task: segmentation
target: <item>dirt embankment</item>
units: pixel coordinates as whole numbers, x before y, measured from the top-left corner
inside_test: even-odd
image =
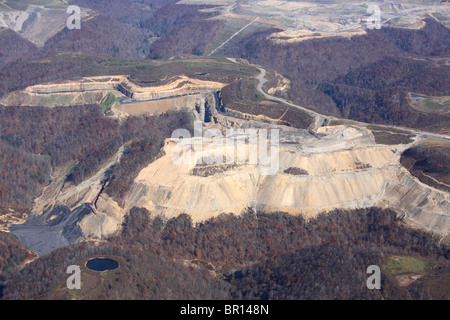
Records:
[[[119,91],[129,98],[139,101],[146,100],[156,100],[176,97],[208,92],[220,90],[225,84],[218,82],[194,79],[184,76],[178,77],[169,83],[158,86],[150,86],[146,87],[140,86],[131,81],[127,76],[100,76],[96,77],[85,77],[78,80],[74,80],[36,85],[28,87],[20,93],[36,98],[54,94],[82,93],[92,91]],[[8,97],[3,100],[8,101]]]

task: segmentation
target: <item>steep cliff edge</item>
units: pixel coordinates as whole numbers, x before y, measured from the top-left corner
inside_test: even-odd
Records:
[[[171,155],[176,145],[174,141],[168,141],[164,149],[165,155],[141,171],[126,197],[126,211],[135,206],[144,207],[154,213],[170,217],[185,213],[189,214],[196,223],[223,213],[239,214],[249,207],[255,211],[268,213],[279,211],[302,215],[306,218],[315,218],[320,212],[333,210],[337,208],[351,209],[381,206],[393,209],[406,220],[417,227],[426,229],[442,235],[448,234],[450,223],[450,197],[448,193],[433,188],[422,183],[408,173],[399,163],[399,154],[403,149],[388,146],[376,145],[370,133],[362,129],[340,126],[325,128],[319,138],[304,131],[292,129],[281,138],[278,171],[272,175],[262,175],[258,166],[245,163],[240,165],[218,164],[209,166],[208,175],[196,175],[191,172],[200,166],[194,162],[180,166],[173,163]],[[296,175],[287,173],[289,168],[297,168],[305,174]],[[225,155],[227,150],[219,148],[214,150]],[[211,152],[206,146],[202,152]]]

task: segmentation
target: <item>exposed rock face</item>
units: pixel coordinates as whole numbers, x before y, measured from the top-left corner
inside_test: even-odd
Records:
[[[88,77],[77,80],[63,82],[42,84],[31,86],[25,89],[26,92],[38,94],[49,94],[71,92],[76,92],[109,90],[114,89],[115,86],[124,81],[128,81],[125,76],[101,76],[97,77]]]
[[[152,86],[143,87],[136,84],[129,80],[127,76],[121,75],[114,75],[112,76],[102,76],[86,77],[63,82],[41,84],[28,87],[24,90],[24,93],[38,95],[45,95],[63,93],[71,93],[93,91],[103,91],[118,90],[126,96],[134,100],[140,101],[153,100],[159,100],[178,97],[182,96],[195,95],[202,93],[207,93],[216,92],[226,85],[218,82],[193,79],[185,76],[181,76],[166,84],[152,87]]]
[[[217,82],[194,79],[182,76],[166,84],[152,87],[142,87],[133,83],[125,76],[98,76],[96,77],[87,77],[69,81],[36,85],[28,87],[24,90],[12,92],[0,100],[0,104],[20,106],[26,105],[53,107],[55,106],[92,104],[99,103],[106,94],[113,93],[116,97],[121,96],[123,101],[112,106],[113,113],[120,116],[135,116],[144,114],[153,115],[175,110],[188,109],[195,111],[196,120],[211,122],[218,111],[226,112],[221,95],[221,89],[225,84]]]
[[[386,187],[381,205],[387,207],[394,207],[396,211],[404,215],[404,218],[414,226],[442,235],[448,235],[450,231],[450,193],[436,189],[424,184],[414,177],[405,169],[400,169],[394,178],[390,181]]]
[[[338,207],[362,207],[374,205],[382,191],[383,186],[387,183],[396,168],[392,151],[386,146],[373,146],[348,150],[339,149],[339,142],[335,144],[338,148],[334,150],[321,151],[317,138],[305,132],[296,134],[294,129],[287,134],[283,136],[284,142],[280,145],[279,166],[276,175],[263,175],[257,166],[246,163],[241,165],[229,165],[226,171],[216,165],[209,168],[217,170],[215,175],[210,170],[207,175],[191,175],[197,168],[193,164],[181,166],[173,163],[171,156],[176,143],[168,142],[165,150],[166,156],[152,163],[139,174],[128,196],[127,207],[142,206],[152,211],[170,216],[174,216],[184,212],[191,214],[196,222],[223,212],[240,213],[246,206],[261,211],[285,211],[312,217],[319,212]],[[335,128],[334,136],[345,146],[351,145],[367,138],[368,133],[363,134],[358,130],[351,130],[353,135],[340,128]],[[283,173],[286,169],[292,167],[305,168],[309,175],[294,175]],[[363,170],[356,168],[359,162],[369,163],[371,167]],[[298,145],[291,142],[301,136],[305,137],[302,143]],[[311,151],[313,146],[320,151]],[[345,134],[337,135],[341,129]]]
[[[214,120],[213,118],[217,113],[216,105],[217,103],[215,92],[205,92],[196,94],[174,97],[161,100],[139,101],[131,103],[126,103],[115,105],[112,109],[115,114],[126,116],[153,115],[164,113],[169,111],[190,110],[197,121],[210,122]]]
[[[318,213],[339,208],[349,209],[376,206],[384,206],[392,208],[405,215],[405,219],[421,227],[432,230],[440,234],[446,234],[450,226],[450,214],[449,195],[422,184],[399,165],[397,151],[388,146],[375,145],[370,134],[359,128],[331,127],[322,130],[320,138],[301,130],[296,131],[290,129],[282,134],[279,157],[279,168],[276,174],[263,176],[257,166],[247,164],[237,165],[212,165],[208,167],[202,167],[205,174],[192,174],[199,170],[195,163],[179,165],[174,164],[170,156],[176,144],[170,140],[165,147],[166,156],[159,159],[141,171],[127,197],[126,211],[135,206],[144,207],[155,213],[171,217],[184,213],[191,215],[193,221],[202,221],[223,212],[239,214],[246,208],[251,207],[255,210],[267,212],[281,211],[293,214],[301,214],[308,218],[314,218]],[[292,167],[304,169],[309,175],[294,175],[283,172]]]
[[[23,91],[15,91],[5,96],[0,99],[0,104],[11,106],[42,106],[47,107],[80,105],[93,104],[99,103],[104,95],[103,91],[87,92],[68,92],[53,94],[39,94]]]
[[[180,76],[179,78],[169,83],[170,84],[154,87],[141,87],[133,83],[126,78],[124,78],[117,85],[119,91],[120,91],[130,98],[137,100],[152,100],[177,97],[178,96],[189,95],[207,92],[214,92],[222,88],[225,84],[217,82],[194,79],[184,76]]]

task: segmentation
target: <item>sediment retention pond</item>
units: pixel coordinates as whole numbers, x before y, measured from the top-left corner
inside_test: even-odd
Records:
[[[86,262],[86,267],[91,270],[100,272],[103,271],[113,270],[119,268],[119,263],[115,260],[108,258],[92,258]]]

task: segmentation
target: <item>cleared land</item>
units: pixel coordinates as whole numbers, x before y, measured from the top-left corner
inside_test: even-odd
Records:
[[[314,38],[320,38],[333,36],[348,37],[363,33],[368,24],[368,19],[375,13],[370,10],[369,5],[377,4],[382,13],[382,25],[416,29],[423,26],[423,18],[429,16],[447,25],[450,20],[450,7],[440,5],[440,0],[420,1],[373,1],[369,3],[349,1],[327,1],[325,6],[322,1],[272,1],[252,0],[243,2],[234,0],[227,1],[201,0],[181,0],[181,4],[204,4],[213,5],[220,14],[216,19],[222,19],[227,21],[218,33],[208,51],[211,52],[238,30],[257,17],[259,30],[276,27],[284,31],[272,35],[271,39],[278,42],[296,42]]]
[[[124,258],[119,256],[94,256],[97,257],[112,259],[118,261],[119,265],[118,269],[103,271],[100,272],[91,270],[86,267],[86,262],[92,258],[84,259],[79,263],[81,274],[81,289],[68,289],[66,282],[61,283],[49,296],[49,300],[86,300],[95,299],[99,293],[106,291],[109,288],[114,285],[117,280],[117,276],[122,271],[119,266],[127,264]]]
[[[385,127],[381,126],[370,125],[366,127],[373,132],[376,142],[380,144],[392,145],[403,144],[407,144],[413,142],[412,139],[415,135],[408,131],[404,131],[399,129]]]
[[[66,9],[69,4],[70,3],[66,0],[13,0],[15,1],[7,0],[2,0],[1,3],[8,7],[12,9],[19,10],[24,10],[28,8],[28,6],[32,5],[43,6],[47,8],[53,8]]]
[[[396,283],[405,290],[409,291],[422,290],[422,294],[428,299],[439,300],[446,300],[450,299],[450,275],[448,267],[419,256],[405,255],[388,255],[385,262],[381,267],[382,271],[386,272],[386,277],[395,279]]]
[[[431,265],[425,260],[417,257],[409,256],[390,256],[386,264],[383,266],[386,271],[394,275],[408,274],[415,273],[420,273],[426,271]]]
[[[429,97],[421,95],[413,94],[408,94],[411,100],[411,104],[413,108],[420,111],[437,113],[450,114],[450,96],[434,97]],[[449,130],[450,132],[450,127]]]

